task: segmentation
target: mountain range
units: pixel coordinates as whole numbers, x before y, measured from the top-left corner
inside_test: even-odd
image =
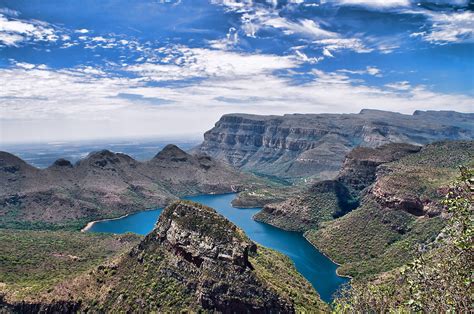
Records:
[[[14,155],[0,151],[0,213],[2,217],[0,227],[36,229],[56,229],[61,228],[78,229],[89,221],[115,217],[150,208],[161,207],[185,195],[234,192],[256,184],[261,184],[260,180],[249,174],[240,173],[231,167],[206,155],[191,155],[172,145],[168,145],[149,161],[140,162],[123,153],[115,153],[105,150],[91,153],[85,158],[73,165],[67,160],[59,159],[46,169],[35,168]]]
[[[9,153],[0,151],[0,241],[5,244],[0,254],[0,312],[97,312],[116,311],[139,312],[162,311],[168,312],[185,311],[280,313],[307,312],[329,312],[330,308],[286,256],[253,242],[244,232],[213,209],[190,201],[177,201],[186,195],[240,192],[234,203],[242,207],[263,207],[253,219],[285,230],[301,232],[310,243],[339,265],[338,274],[351,277],[354,284],[359,287],[368,281],[377,284],[417,258],[418,248],[440,247],[452,213],[443,203],[458,175],[459,167],[474,169],[474,144],[473,115],[451,112],[415,112],[412,116],[364,109],[360,114],[260,116],[237,114],[223,116],[213,129],[207,132],[203,143],[188,153],[170,144],[148,161],[139,162],[127,155],[104,150],[92,153],[74,164],[61,158],[45,169],[38,169]],[[90,221],[117,217],[146,209],[166,206],[153,230],[147,236],[82,233],[77,231]],[[403,291],[411,291],[406,282]]]
[[[474,138],[474,114],[449,111],[416,111],[411,115],[385,111],[364,109],[359,114],[288,114],[281,116],[267,116],[243,114],[228,114],[223,116],[212,129],[205,133],[203,143],[194,150],[225,161],[240,169],[271,177],[293,181],[303,178],[313,177],[318,180],[325,179],[332,179],[337,175],[345,156],[355,147],[377,147],[391,142],[422,145],[441,140],[470,140]]]

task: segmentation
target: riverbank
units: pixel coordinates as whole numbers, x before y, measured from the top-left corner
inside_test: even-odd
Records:
[[[303,235],[303,236],[308,243],[316,249],[323,255],[333,263],[337,265],[338,267],[336,270],[336,274],[340,277],[347,278],[351,280],[353,279],[353,277],[349,275],[343,275],[339,273],[339,267],[343,265],[333,260],[332,258],[322,251],[316,246],[312,244],[306,236],[304,232]]]
[[[130,213],[119,217],[106,219],[98,220],[89,222],[85,227],[80,230],[80,232],[86,232],[92,228],[95,223],[100,222],[116,220],[121,219],[133,214],[134,213]]]

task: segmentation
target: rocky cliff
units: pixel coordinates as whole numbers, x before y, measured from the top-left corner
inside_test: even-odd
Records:
[[[192,202],[178,201],[164,209],[154,230],[125,255],[102,265],[75,279],[62,282],[31,301],[42,300],[41,308],[48,312],[68,307],[61,307],[67,301],[72,305],[71,309],[87,312],[162,312],[203,311],[230,313],[292,313],[298,311],[319,313],[327,310],[327,306],[321,300],[313,288],[295,269],[289,259],[280,254],[257,245],[248,238],[243,231],[212,209]],[[31,303],[32,310],[37,308],[35,303]]]
[[[311,229],[305,233],[306,237],[323,252],[342,265],[338,272],[361,278],[393,269],[411,261],[417,253],[416,247],[430,243],[438,236],[445,224],[445,213],[441,202],[449,189],[449,184],[458,176],[459,166],[474,167],[474,141],[459,141],[457,142],[442,142],[426,145],[419,152],[408,154],[398,160],[382,164],[377,167],[375,182],[365,189],[359,207],[340,218],[322,224],[316,229]]]
[[[104,218],[115,217],[139,210],[162,206],[183,195],[206,193],[220,193],[236,191],[257,184],[259,180],[250,175],[242,174],[231,167],[203,154],[190,155],[173,145],[168,145],[151,160],[144,162],[137,161],[125,154],[115,153],[105,150],[92,153],[74,165],[62,158],[46,169],[36,169],[17,157],[5,152],[0,152],[0,212],[1,220],[0,227],[45,229],[58,228],[79,228],[89,221]]]
[[[281,202],[266,204],[260,212],[255,215],[254,219],[273,225],[286,230],[297,231],[304,231],[318,227],[320,223],[340,217],[354,209],[358,206],[361,193],[368,187],[375,182],[377,169],[380,165],[397,160],[405,156],[418,152],[422,147],[407,144],[390,143],[376,148],[361,147],[356,148],[348,154],[336,179],[320,181],[311,184],[295,195]]]
[[[204,141],[195,151],[203,152],[245,170],[292,180],[299,178],[314,176],[320,179],[331,179],[336,176],[346,154],[357,146],[374,147],[393,142],[422,145],[436,141],[447,139],[451,140],[474,139],[474,114],[443,111],[417,111],[412,115],[374,110],[363,110],[358,114],[290,114],[282,116],[264,116],[241,114],[226,114],[216,123],[215,127],[204,134]]]

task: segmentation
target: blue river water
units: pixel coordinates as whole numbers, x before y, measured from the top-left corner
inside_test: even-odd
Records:
[[[221,214],[245,231],[252,240],[262,245],[276,250],[288,256],[294,263],[297,269],[314,287],[324,301],[331,302],[334,294],[341,285],[348,282],[348,278],[341,277],[336,274],[337,265],[326,257],[315,248],[299,233],[285,231],[266,224],[254,221],[252,217],[260,210],[259,208],[247,209],[238,209],[231,206],[231,201],[235,198],[236,194],[222,194],[220,195],[205,195],[185,197],[185,199],[194,201],[216,209]],[[152,230],[162,210],[154,210],[141,212],[121,218],[112,220],[100,221],[93,224],[88,231],[93,232],[100,232],[119,233],[132,232],[144,235]]]

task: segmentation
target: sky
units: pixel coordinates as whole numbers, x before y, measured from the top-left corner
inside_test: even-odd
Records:
[[[0,143],[40,142],[67,140],[169,136],[194,136],[210,129],[222,114],[238,112],[262,114],[309,113],[356,113],[365,108],[388,110],[411,114],[414,110],[454,110],[464,112],[474,112],[474,3],[466,0],[312,0],[209,0],[0,0]]]

